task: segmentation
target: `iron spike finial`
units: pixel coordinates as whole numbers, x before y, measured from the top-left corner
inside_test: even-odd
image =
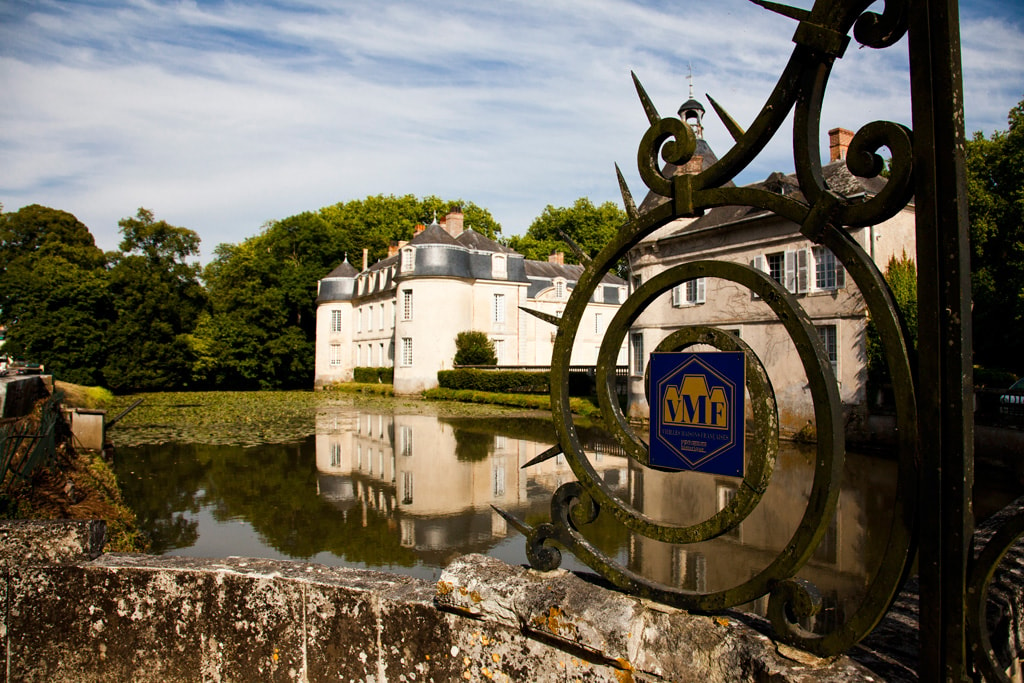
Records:
[[[581,264],[585,266],[589,264],[591,259],[573,239],[566,233],[562,229],[558,229],[558,233],[563,242],[567,244],[577,258],[580,260]]]
[[[520,467],[521,469],[525,469],[536,464],[543,462],[557,456],[563,452],[561,446],[556,445],[547,449],[530,460]]]
[[[652,126],[657,124],[661,119],[659,114],[653,103],[640,82],[635,72],[631,72],[632,77],[640,100],[649,121]]]
[[[766,0],[749,0],[753,3],[778,14],[799,21],[806,21],[810,16],[810,12],[799,8],[796,8]]]
[[[520,310],[534,316],[557,327],[561,321],[561,317],[524,307],[520,306]]]
[[[615,168],[621,195],[622,195],[624,205],[627,215],[630,220],[635,220],[640,216],[634,200],[623,175],[617,163],[616,162]]]
[[[735,141],[739,141],[745,132],[739,125],[709,94],[705,93],[705,95],[718,116],[725,126]]]
[[[510,524],[520,533],[528,537],[529,534],[533,529],[526,523],[510,513],[491,504],[492,509],[496,512]]]

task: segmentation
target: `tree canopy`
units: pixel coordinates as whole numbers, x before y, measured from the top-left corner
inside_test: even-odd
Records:
[[[571,207],[546,206],[541,215],[535,219],[524,236],[512,236],[506,241],[506,245],[530,259],[545,261],[554,252],[564,252],[567,263],[579,263],[579,259],[566,243],[565,236],[572,240],[588,257],[593,257],[614,238],[619,229],[627,220],[627,214],[610,200],[596,207],[586,196],[576,200]],[[623,263],[619,268],[618,275],[624,275],[627,267]]]
[[[972,256],[973,318],[975,362],[990,369],[1001,369],[1024,375],[1024,360],[1019,352],[1024,334],[1024,99],[1008,112],[1008,130],[995,132],[990,139],[977,131],[967,143],[966,158]]]

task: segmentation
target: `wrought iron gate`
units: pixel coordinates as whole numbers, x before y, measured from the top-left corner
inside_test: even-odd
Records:
[[[552,407],[558,443],[526,466],[564,453],[579,481],[561,486],[551,499],[551,522],[532,527],[502,512],[527,538],[527,554],[533,567],[550,570],[561,562],[554,540],[620,589],[695,611],[712,612],[768,596],[768,616],[778,639],[823,656],[843,652],[875,629],[900,589],[918,552],[921,590],[921,679],[958,681],[980,674],[993,681],[1006,677],[993,662],[984,621],[985,587],[1008,548],[1024,533],[1024,517],[1010,519],[975,560],[971,558],[973,457],[971,334],[963,116],[957,3],[953,0],[886,0],[882,13],[869,12],[867,0],[817,0],[810,11],[756,0],[756,4],[796,21],[793,52],[766,104],[745,132],[715,101],[711,102],[736,143],[717,163],[694,175],[663,175],[659,160],[681,167],[695,154],[695,133],[679,118],[662,118],[634,75],[637,91],[650,125],[638,148],[639,172],[648,189],[670,200],[640,214],[620,172],[619,181],[629,221],[585,269],[560,318],[552,362]],[[818,440],[812,491],[797,531],[773,561],[752,579],[722,592],[701,593],[656,583],[615,562],[586,540],[585,530],[601,510],[635,533],[661,542],[686,544],[711,539],[735,528],[758,504],[771,478],[778,444],[778,417],[772,388],[757,356],[740,338],[707,326],[686,327],[665,339],[656,350],[679,350],[697,343],[745,353],[747,386],[756,419],[742,487],[729,504],[703,523],[683,527],[658,522],[614,495],[588,461],[573,424],[568,403],[568,372],[572,347],[587,304],[603,276],[639,241],[670,221],[722,205],[754,206],[795,222],[805,237],[832,250],[855,282],[880,333],[896,396],[898,443],[898,494],[882,564],[871,578],[863,604],[830,633],[816,635],[801,628],[798,620],[817,611],[820,600],[813,584],[794,577],[822,540],[836,507],[845,445],[836,377],[808,315],[789,292],[765,274],[747,266],[717,261],[695,261],[664,271],[635,290],[609,325],[600,352],[596,382],[604,421],[629,456],[642,466],[649,466],[648,448],[623,415],[613,390],[616,355],[633,322],[655,297],[672,287],[702,276],[724,279],[748,288],[771,307],[797,348],[813,397]],[[887,49],[908,35],[913,129],[886,120],[866,124],[852,139],[846,164],[860,177],[877,177],[883,168],[881,148],[892,154],[888,182],[880,193],[866,201],[854,201],[832,190],[823,177],[819,150],[821,106],[833,64],[846,51],[852,35],[860,45]],[[879,270],[845,228],[878,224],[900,211],[913,196],[916,202],[920,357],[912,360],[901,315]],[[802,199],[729,184],[764,148],[793,111],[793,153]]]

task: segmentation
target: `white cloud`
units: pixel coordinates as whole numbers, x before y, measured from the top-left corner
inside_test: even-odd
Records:
[[[236,242],[256,233],[264,221],[379,192],[464,198],[491,209],[507,235],[522,232],[547,204],[567,205],[580,196],[619,201],[612,164],[618,161],[639,201],[645,192],[635,168],[636,147],[647,125],[628,74],[635,69],[663,116],[672,114],[686,96],[688,62],[694,67],[698,98],[707,90],[744,126],[749,125],[769,95],[792,49],[793,22],[739,0],[665,5],[637,0],[524,0],[495,4],[442,0],[420,3],[165,3],[139,0],[105,4],[52,2],[0,6],[0,160],[0,198],[7,211],[36,202],[74,212],[109,250],[118,243],[116,221],[145,205],[163,219],[199,231],[207,256],[220,241]],[[1024,28],[1006,17],[963,20],[967,130],[1004,128],[1006,113],[1024,94]],[[905,43],[886,51],[852,48],[837,64],[824,105],[822,127],[856,127],[879,117],[910,123]],[[792,167],[789,123],[740,182]],[[710,145],[722,156],[732,143],[710,110],[706,122]]]

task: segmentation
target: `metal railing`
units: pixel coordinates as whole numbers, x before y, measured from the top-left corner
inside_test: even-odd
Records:
[[[984,614],[986,589],[1003,556],[1024,533],[1024,515],[1010,515],[973,558],[973,402],[963,118],[957,5],[955,0],[886,0],[882,13],[868,12],[869,0],[817,0],[810,10],[751,0],[796,21],[793,52],[767,102],[745,132],[713,99],[712,104],[736,142],[715,164],[695,174],[664,175],[658,159],[682,168],[696,151],[695,133],[679,118],[663,118],[634,75],[637,91],[650,125],[638,148],[638,167],[646,187],[669,200],[640,214],[620,172],[618,178],[629,220],[587,267],[572,293],[558,325],[552,363],[552,403],[558,442],[526,466],[563,453],[579,480],[558,488],[551,501],[551,521],[532,527],[504,512],[508,521],[527,537],[527,554],[534,568],[555,568],[563,547],[620,589],[696,612],[714,612],[766,597],[774,638],[825,657],[844,652],[872,631],[888,610],[918,558],[920,585],[920,679],[960,681],[970,676],[1004,681],[1006,676],[993,661]],[[826,535],[837,504],[845,451],[841,405],[836,379],[822,344],[800,302],[767,275],[744,265],[704,259],[670,268],[635,289],[604,333],[596,374],[603,420],[627,455],[648,467],[648,446],[625,418],[614,396],[613,365],[628,329],[655,297],[682,283],[704,277],[727,280],[745,287],[770,306],[794,343],[811,389],[818,440],[810,496],[797,530],[781,552],[762,571],[740,585],[708,594],[655,583],[603,554],[586,540],[586,529],[601,511],[636,534],[665,543],[692,544],[731,532],[756,508],[771,478],[778,446],[778,411],[760,359],[741,339],[704,325],[684,328],[666,338],[655,351],[681,350],[698,343],[745,354],[747,391],[753,407],[755,433],[742,486],[730,503],[706,521],[686,527],[655,521],[614,495],[588,461],[568,408],[569,358],[587,303],[604,275],[646,236],[677,218],[700,216],[705,209],[728,205],[750,206],[792,221],[809,241],[830,248],[854,281],[879,332],[892,381],[897,430],[898,483],[882,559],[867,584],[863,601],[825,634],[809,633],[799,624],[820,609],[821,599],[812,583],[796,577]],[[885,166],[879,151],[886,147],[891,158],[886,187],[869,199],[844,197],[824,181],[819,149],[821,108],[832,67],[848,47],[852,35],[862,46],[887,50],[908,35],[913,129],[886,120],[866,124],[852,137],[846,164],[854,176],[877,177]],[[913,195],[915,199],[919,305],[919,353],[912,361],[900,310],[877,266],[846,229],[879,224],[900,212]],[[798,196],[730,185],[782,127],[791,112]]]

